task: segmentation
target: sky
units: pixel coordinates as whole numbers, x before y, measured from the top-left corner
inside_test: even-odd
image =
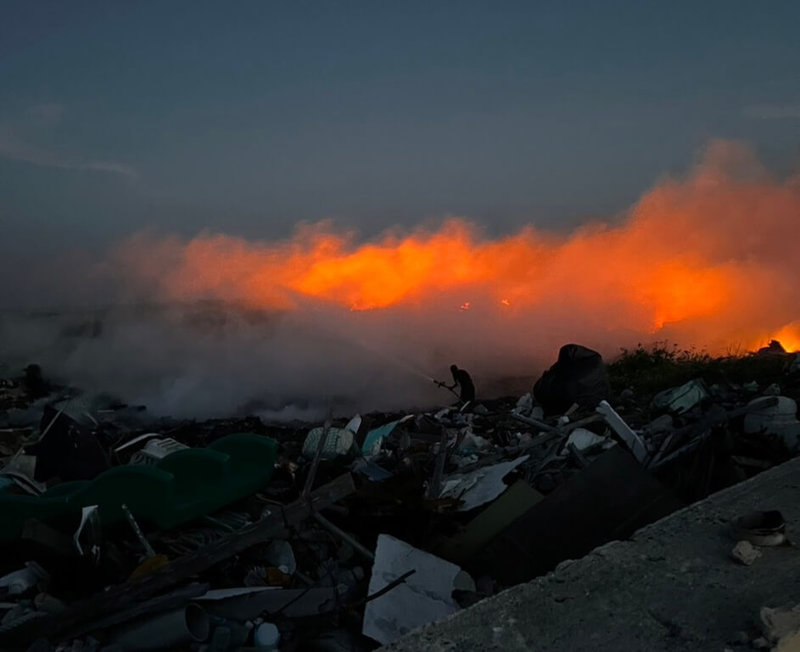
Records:
[[[7,278],[50,256],[92,257],[137,232],[148,230],[188,237],[207,231],[251,239],[286,238],[299,223],[329,219],[368,238],[393,225],[414,225],[461,215],[500,235],[528,223],[555,230],[623,211],[664,175],[685,170],[710,140],[743,140],[775,171],[796,169],[800,158],[800,2],[625,2],[621,1],[519,2],[322,2],[154,2],[5,0],[0,6],[0,271]]]

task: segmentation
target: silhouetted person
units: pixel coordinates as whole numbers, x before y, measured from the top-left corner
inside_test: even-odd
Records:
[[[760,348],[757,352],[757,354],[762,355],[781,354],[785,354],[786,350],[778,340],[772,339],[767,346]]]
[[[29,399],[37,399],[48,395],[50,390],[49,386],[43,378],[40,366],[37,364],[30,364],[24,369],[23,386],[26,394]]]
[[[452,386],[447,386],[448,389],[454,389],[457,385],[460,390],[460,401],[464,403],[475,401],[475,388],[472,380],[469,374],[466,370],[458,368],[454,363],[450,368],[454,382]]]

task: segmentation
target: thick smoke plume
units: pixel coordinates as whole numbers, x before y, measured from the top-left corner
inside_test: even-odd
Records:
[[[102,332],[40,356],[42,363],[79,382],[117,392],[165,413],[221,414],[257,408],[282,417],[309,416],[332,404],[335,409],[385,409],[449,401],[430,381],[430,375],[443,376],[452,361],[472,371],[479,393],[500,378],[533,376],[553,360],[560,345],[573,340],[598,349],[607,357],[639,342],[666,340],[718,354],[747,351],[777,336],[788,347],[800,346],[800,264],[795,236],[800,218],[800,178],[776,179],[741,145],[721,141],[709,147],[701,161],[684,179],[664,179],[616,222],[587,224],[566,235],[527,226],[514,235],[490,240],[465,219],[449,219],[437,230],[396,231],[366,244],[325,224],[302,227],[289,242],[252,242],[220,234],[204,234],[188,241],[143,234],[124,242],[110,257],[108,269],[115,270],[130,305],[155,304],[169,308],[114,310],[102,316]]]

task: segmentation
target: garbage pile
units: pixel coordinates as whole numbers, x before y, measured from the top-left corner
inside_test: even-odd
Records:
[[[800,444],[795,397],[800,364],[792,354],[770,350],[757,355],[781,355],[782,384],[716,382],[700,377],[652,395],[613,386],[600,354],[572,343],[561,348],[557,361],[523,397],[461,403],[434,411],[330,418],[323,424],[265,424],[256,418],[196,422],[149,418],[146,409],[48,384],[34,364],[20,377],[0,380],[0,548],[0,649],[63,650],[370,650],[515,584],[529,580],[608,541],[630,536],[636,529],[714,491],[740,481],[795,455]]]

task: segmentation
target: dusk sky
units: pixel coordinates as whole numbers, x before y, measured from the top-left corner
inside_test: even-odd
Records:
[[[545,227],[567,227],[588,217],[609,216],[625,209],[665,173],[685,171],[704,145],[717,138],[748,142],[774,170],[795,168],[800,157],[800,3],[791,0],[766,2],[266,2],[55,2],[5,0],[0,7],[0,247],[13,260],[66,247],[101,248],[145,228],[188,236],[207,230],[261,239],[289,236],[297,222],[330,218],[369,237],[394,224],[412,225],[450,215],[464,216],[502,234],[528,222]]]

